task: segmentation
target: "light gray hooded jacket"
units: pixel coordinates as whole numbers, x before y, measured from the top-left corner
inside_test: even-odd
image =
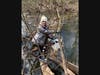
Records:
[[[36,43],[34,44],[44,45],[46,37],[46,34],[49,33],[48,28],[49,27],[45,27],[45,28],[40,25],[39,26],[37,29],[38,29],[36,34],[35,35],[32,40],[32,42]]]

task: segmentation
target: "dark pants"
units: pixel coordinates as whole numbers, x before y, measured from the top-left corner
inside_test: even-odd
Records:
[[[41,51],[41,53],[43,49],[43,45],[39,45]]]

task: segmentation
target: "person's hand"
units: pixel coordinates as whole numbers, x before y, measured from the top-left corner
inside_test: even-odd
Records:
[[[61,33],[57,31],[56,33]]]

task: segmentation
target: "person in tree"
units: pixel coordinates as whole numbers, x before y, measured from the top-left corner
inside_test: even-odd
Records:
[[[42,50],[44,45],[46,44],[48,38],[51,38],[50,32],[51,33],[49,30],[49,28],[47,22],[47,17],[43,15],[41,18],[39,25],[37,28],[37,32],[33,38],[32,37],[32,41],[34,44],[38,44],[40,48],[40,50]]]

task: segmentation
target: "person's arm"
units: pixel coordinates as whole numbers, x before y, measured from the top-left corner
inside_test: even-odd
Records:
[[[51,30],[47,29],[47,30],[40,27],[38,27],[38,31],[44,34],[53,34],[58,32],[49,31]]]
[[[44,29],[40,27],[39,26],[38,31],[44,34],[49,34],[49,33],[48,29]]]

